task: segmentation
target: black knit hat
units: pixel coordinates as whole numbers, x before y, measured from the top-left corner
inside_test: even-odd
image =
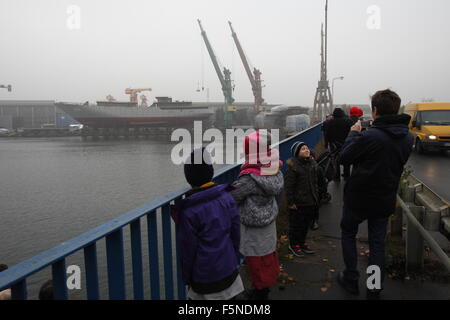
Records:
[[[200,149],[195,149],[190,155],[185,162],[184,167],[184,172],[187,182],[193,187],[198,187],[202,185],[211,181],[214,175],[214,171],[213,167],[211,163],[211,158],[209,152],[205,150],[205,147]]]
[[[298,154],[303,145],[307,145],[305,144],[307,143],[299,141],[301,142],[295,142],[291,147],[291,152],[293,157],[297,157]]]

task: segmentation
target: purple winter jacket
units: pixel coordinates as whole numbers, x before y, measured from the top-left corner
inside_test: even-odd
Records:
[[[233,198],[227,191],[229,185],[216,185],[188,196],[179,203],[172,212],[173,217],[177,225],[177,232],[180,239],[182,271],[183,280],[186,285],[197,283],[206,284],[220,281],[236,272],[238,264],[237,256],[239,251],[240,231],[240,220],[237,206]]]

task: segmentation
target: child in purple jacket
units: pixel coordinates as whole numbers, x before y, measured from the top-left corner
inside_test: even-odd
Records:
[[[211,181],[214,173],[209,154],[203,149],[196,149],[188,158],[184,166],[184,172],[187,181],[193,188],[186,194],[186,198],[180,201],[173,212],[173,216],[177,226],[177,232],[180,240],[182,273],[185,285],[189,286],[188,298],[195,300],[223,300],[232,299],[244,290],[243,284],[238,271],[238,263],[240,232],[240,220],[236,204],[232,196],[228,193],[229,187],[225,185],[217,185]],[[203,153],[197,158],[195,157],[195,153]],[[195,163],[196,159],[200,159],[200,163]]]

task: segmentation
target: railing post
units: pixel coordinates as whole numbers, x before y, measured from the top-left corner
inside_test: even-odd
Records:
[[[415,198],[416,188],[415,186],[407,185],[403,193],[403,197],[402,197],[405,203],[415,203]]]
[[[11,287],[11,295],[12,295],[11,299],[14,300],[27,300],[27,290],[26,279],[24,279],[19,282],[15,284]]]
[[[53,285],[54,299],[56,300],[66,300],[68,299],[68,295],[66,279],[66,268],[65,259],[59,260],[61,261],[55,262],[52,266]]]
[[[122,228],[106,236],[107,267],[108,269],[108,280],[109,296],[110,300],[126,300],[125,272],[124,256],[123,239],[123,233]]]
[[[151,300],[160,300],[160,283],[159,266],[158,243],[158,232],[157,227],[156,212],[152,210],[147,216],[148,242],[148,248],[149,252],[148,256],[150,269],[150,276]]]
[[[140,220],[138,219],[130,223],[131,237],[132,265],[133,273],[133,282],[134,300],[144,300],[144,288],[143,273],[142,256],[141,233]]]
[[[402,236],[403,230],[403,211],[400,205],[397,203],[394,214],[391,218],[390,220],[391,224],[391,235],[396,236]]]
[[[174,300],[173,275],[173,265],[172,258],[173,260],[172,249],[171,224],[170,205],[164,205],[161,210],[162,217],[163,243],[164,252],[163,253],[164,268],[165,298],[167,300]]]
[[[423,258],[424,244],[424,240],[418,229],[414,227],[410,220],[408,219],[406,239],[406,271],[419,270],[423,269],[424,262]],[[424,208],[425,207],[421,207],[408,204],[409,208],[416,219],[421,223],[423,222]]]
[[[97,254],[96,243],[94,243],[84,248],[85,269],[86,279],[86,292],[88,300],[99,300],[100,298],[98,271]]]
[[[177,230],[178,226],[176,224],[176,233],[175,231],[176,237],[176,258],[177,256],[176,264],[177,262],[176,269],[177,284],[178,294],[178,300],[186,300],[186,291],[184,283],[182,278],[181,259],[181,248],[179,236]],[[175,200],[175,205],[179,204],[181,200],[181,198]]]

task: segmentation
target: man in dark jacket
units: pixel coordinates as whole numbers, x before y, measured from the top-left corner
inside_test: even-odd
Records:
[[[345,141],[349,133],[350,129],[353,124],[351,120],[345,113],[341,108],[336,108],[333,113],[333,119],[329,121],[326,127],[325,139],[329,144],[332,152],[336,150],[341,148]],[[350,174],[350,165],[344,165],[344,171],[343,175],[346,180]],[[340,181],[340,167],[338,163],[336,166],[335,181]]]
[[[327,139],[329,137],[327,136],[328,126],[329,124],[333,118],[334,117],[330,114],[328,115],[327,115],[325,120],[322,124],[321,130],[322,130],[324,136],[325,148],[327,148],[329,147],[329,143]]]
[[[346,268],[338,277],[339,283],[350,292],[355,294],[359,293],[358,282],[356,236],[359,224],[368,219],[369,248],[370,246],[369,266],[374,265],[380,267],[382,283],[384,275],[384,243],[389,216],[395,212],[396,195],[399,182],[404,167],[411,153],[414,140],[407,127],[411,117],[405,114],[397,115],[402,100],[396,93],[390,90],[376,92],[372,99],[372,113],[374,120],[373,126],[362,133],[360,120],[352,128],[340,154],[339,162],[349,165],[353,165],[353,171],[345,186],[343,215],[341,223],[343,256]],[[377,298],[381,288],[376,288],[380,290],[368,290],[368,297]]]

